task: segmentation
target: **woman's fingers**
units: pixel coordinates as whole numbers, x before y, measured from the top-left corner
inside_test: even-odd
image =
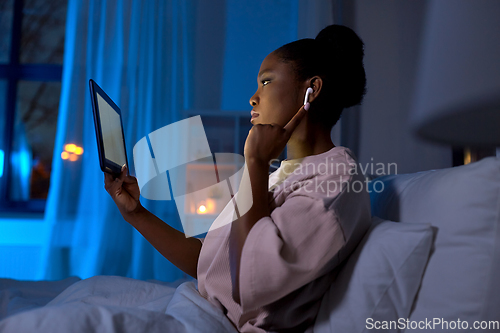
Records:
[[[307,112],[303,105],[283,128],[282,126],[277,124],[257,124],[252,127],[245,143],[244,152],[246,158],[253,158],[267,162],[277,157],[286,145],[290,138],[293,132],[298,126],[303,119]]]
[[[114,176],[108,173],[104,173],[105,181],[105,188],[106,190],[113,198],[120,193],[121,193],[122,186],[126,177],[127,177],[126,172],[126,168],[122,168],[122,170],[119,176],[118,177],[114,177]]]
[[[109,193],[109,190],[111,187],[115,182],[115,178],[110,174],[105,172],[104,174],[104,178],[105,188]]]
[[[105,183],[110,183],[114,181],[114,178],[112,177],[113,176],[107,173],[104,173],[104,177]]]
[[[136,177],[127,175],[123,180],[123,182],[130,184],[137,183],[137,179]]]
[[[119,176],[115,178],[114,176],[108,173],[104,173],[104,178],[105,188],[109,193],[114,192],[117,188],[122,187],[123,183],[128,184],[137,184],[137,178],[133,176],[127,175],[127,171],[125,166],[121,172]]]
[[[132,184],[137,183],[137,181],[136,177],[128,175],[127,172],[127,167],[125,164],[122,168],[122,169],[121,173],[119,177],[121,181],[128,184]]]
[[[283,127],[287,133],[291,136],[291,135],[296,128],[300,123],[304,116],[306,115],[307,111],[303,105],[299,110],[289,122]]]
[[[105,188],[115,203],[122,214],[128,214],[136,209],[139,204],[140,192],[137,180],[135,177],[128,175],[125,165],[117,177],[107,173],[104,173],[104,178]]]
[[[117,195],[121,193],[123,181],[118,178],[115,178],[109,185],[106,189],[109,194],[114,198]]]
[[[127,175],[127,167],[125,163],[122,167],[120,174],[117,178],[119,179],[123,182]]]

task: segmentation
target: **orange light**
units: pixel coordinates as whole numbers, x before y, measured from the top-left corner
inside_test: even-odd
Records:
[[[207,209],[206,209],[205,205],[200,205],[197,212],[199,213],[197,214],[205,214]]]
[[[71,153],[74,152],[75,152],[75,151],[77,147],[75,144],[66,144],[64,147],[65,150]]]
[[[78,159],[78,156],[74,154],[70,154],[69,159],[69,160],[74,162],[75,161]]]
[[[470,148],[469,147],[465,147],[467,148],[464,148],[464,165],[470,164],[472,160],[472,153]]]
[[[215,200],[208,198],[206,201],[205,206],[206,204],[206,209],[205,213],[209,214],[213,214],[215,212],[216,208],[216,204]]]
[[[74,151],[74,152],[76,155],[80,155],[83,154],[83,149],[84,148],[80,147],[77,146]]]
[[[65,160],[69,158],[69,153],[65,151],[61,153],[61,157],[64,161]]]

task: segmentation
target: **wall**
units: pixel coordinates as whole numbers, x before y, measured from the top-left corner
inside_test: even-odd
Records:
[[[415,81],[418,68],[419,52],[427,5],[427,1],[356,0],[354,10],[354,29],[365,42],[365,64],[368,91],[361,109],[359,153],[358,154],[359,162],[364,166],[368,163],[383,163],[384,167],[389,163],[397,163],[397,174],[452,167],[452,153],[450,147],[437,145],[425,142],[417,138],[411,133],[408,121],[412,102]]]

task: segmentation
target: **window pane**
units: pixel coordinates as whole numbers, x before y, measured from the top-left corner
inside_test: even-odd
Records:
[[[50,178],[52,158],[57,124],[58,109],[61,86],[61,82],[46,82],[20,81],[18,85],[17,108],[15,116],[14,133],[12,152],[10,159],[11,170],[10,195],[10,200],[46,199],[48,192]]]
[[[49,1],[43,0],[24,0],[22,27],[21,49],[20,58],[21,63],[32,63],[63,64],[64,43],[67,4],[67,0],[53,0]]]
[[[226,153],[230,153],[234,152],[234,134],[235,124],[234,117],[214,116],[201,116],[202,121],[209,145],[212,153],[222,152]]]
[[[244,116],[240,118],[240,134],[238,152],[239,154],[243,155],[244,147],[248,134],[253,125],[250,121],[251,117],[249,116]]]
[[[12,23],[13,15],[13,0],[2,0],[0,3],[0,36],[2,36],[0,39],[0,63],[7,63],[9,60],[9,56],[11,40]]]

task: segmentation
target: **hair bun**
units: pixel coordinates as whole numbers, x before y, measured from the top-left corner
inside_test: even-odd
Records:
[[[337,96],[341,98],[340,102],[345,108],[360,104],[366,91],[366,76],[363,64],[364,50],[364,44],[354,31],[347,27],[339,25],[330,25],[322,30],[315,39],[318,43],[318,47],[323,51],[323,63],[328,69],[328,71],[337,83],[335,88],[339,93]]]
[[[364,44],[354,31],[346,26],[336,25],[330,25],[319,32],[315,39],[317,41],[321,44],[321,47],[326,49],[331,54],[335,54],[341,57],[348,57],[352,60],[357,60],[362,61],[364,54]]]

